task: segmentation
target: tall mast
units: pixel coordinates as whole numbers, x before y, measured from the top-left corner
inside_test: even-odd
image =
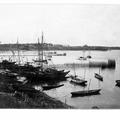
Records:
[[[39,37],[38,39],[38,59],[40,65],[40,46]]]
[[[42,66],[43,64],[43,39],[44,41],[43,36],[43,30],[42,32],[42,36],[41,45],[42,49],[41,47],[42,51]]]
[[[20,66],[20,54],[19,47],[18,36],[17,38],[17,45],[18,57],[18,63]]]
[[[74,74],[76,78],[76,76],[75,65],[75,63],[73,63],[74,67]]]

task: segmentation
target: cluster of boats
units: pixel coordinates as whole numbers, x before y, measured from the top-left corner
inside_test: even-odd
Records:
[[[68,76],[67,76],[70,71],[60,70],[53,68],[48,67],[46,68],[42,65],[45,63],[47,63],[47,60],[44,60],[43,57],[43,49],[42,49],[40,54],[39,38],[38,41],[38,60],[35,60],[33,61],[39,63],[38,66],[34,66],[32,65],[27,62],[26,64],[22,65],[19,64],[19,61],[17,65],[16,62],[9,61],[7,60],[3,60],[0,64],[0,68],[8,71],[6,73],[6,77],[7,76],[12,79],[15,77],[15,78],[19,76],[20,77],[25,77],[24,84],[34,85],[38,85],[40,84],[42,88],[42,90],[48,90],[64,86],[64,84],[58,84],[59,82],[67,80]],[[88,89],[88,90],[77,91],[71,92],[72,96],[84,96],[95,95],[100,94],[101,89],[91,89],[93,90]],[[88,82],[85,78],[79,77],[75,74],[76,75],[70,75],[69,78],[71,79],[70,82],[84,87],[87,86],[87,82]],[[58,54],[55,52],[51,52],[47,54],[50,56],[66,56],[66,54]],[[95,73],[95,78],[96,78],[101,81],[103,81],[103,77],[100,75],[100,71],[99,73]],[[89,55],[86,57],[81,57],[78,59],[86,60],[87,58],[89,59],[92,57]],[[116,82],[120,87],[120,80],[117,80]],[[43,34],[42,37],[42,41],[41,46],[43,43]],[[18,51],[18,59],[19,57],[19,49]],[[75,68],[74,67],[74,72],[75,72]],[[89,85],[90,87],[90,82]]]
[[[88,86],[88,90],[84,90],[80,91],[82,90],[78,91],[71,92],[72,96],[72,97],[85,96],[95,95],[100,94],[101,89],[96,89],[90,90]],[[79,77],[75,75],[76,76],[69,76],[71,77],[71,81],[69,82],[72,82],[76,84],[84,87],[87,86],[87,80],[86,80],[83,78],[79,78]],[[103,77],[101,75],[97,74],[99,77],[96,77],[96,73],[95,72],[95,77],[99,80],[101,80],[101,77],[103,81]],[[89,85],[90,87],[90,82]]]
[[[0,68],[9,70],[10,72],[18,75],[19,76],[25,77],[27,79],[27,83],[30,84],[35,84],[46,83],[50,84],[64,80],[66,80],[67,77],[65,76],[71,71],[58,70],[54,68],[50,68],[42,69],[44,68],[37,66],[39,67],[35,67],[32,65],[27,64],[23,65],[15,64],[15,62],[11,62],[6,60],[3,60],[0,64]]]
[[[59,70],[55,68],[48,68],[44,69],[42,66],[38,66],[36,67],[28,63],[24,65],[20,65],[13,62],[7,60],[3,60],[0,64],[0,68],[6,70],[7,70],[5,75],[8,76],[12,79],[15,77],[23,77],[25,78],[25,82],[23,83],[27,84],[36,85],[40,84],[42,86],[42,90],[48,90],[64,86],[64,84],[57,84],[62,81],[67,80],[68,76],[67,76],[70,71],[60,70]],[[94,90],[89,90],[79,91],[71,92],[72,96],[83,96],[94,95],[99,94],[99,93],[101,89],[92,89]],[[87,80],[84,80],[86,79],[81,77],[81,78],[76,75],[72,75],[68,77],[71,79],[70,82],[75,83],[75,84],[83,86],[83,87],[87,85]],[[97,77],[100,81],[102,77],[98,73],[97,76],[98,75]],[[95,72],[95,76],[96,78],[96,74]]]

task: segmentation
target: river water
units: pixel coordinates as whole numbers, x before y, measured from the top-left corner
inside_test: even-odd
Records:
[[[104,60],[113,59],[116,61],[116,65],[115,69],[105,69],[93,68],[76,66],[72,67],[63,66],[62,64],[67,63],[69,63],[82,62],[76,59],[83,55],[83,51],[56,51],[59,53],[64,53],[64,52],[68,55],[64,56],[53,56],[51,64],[61,64],[62,67],[59,66],[59,69],[71,70],[69,74],[73,74],[74,76],[74,72],[79,76],[84,76],[88,83],[89,84],[90,79],[91,81],[90,88],[88,89],[95,89],[100,88],[102,89],[100,93],[100,95],[89,96],[81,97],[71,97],[71,92],[81,90],[87,90],[88,88],[88,84],[86,87],[82,87],[78,85],[72,84],[69,82],[69,78],[67,81],[63,82],[60,83],[65,85],[62,87],[46,91],[44,92],[47,94],[52,97],[57,99],[68,104],[69,105],[76,107],[74,108],[86,109],[90,109],[94,106],[96,106],[100,108],[120,108],[120,88],[116,86],[115,85],[115,80],[120,80],[120,50],[113,50],[109,51],[91,51],[90,54],[94,60],[99,60],[103,61]],[[103,82],[98,81],[94,76],[95,71],[96,72],[99,72],[100,69],[100,73],[103,77]],[[31,55],[37,55],[37,51],[25,51],[20,54]],[[35,59],[35,56],[27,56],[27,58],[23,57],[23,61],[29,60],[27,61],[32,61],[32,59]],[[11,54],[11,52],[2,52],[1,54]],[[88,55],[90,53],[86,51],[84,55]]]
[[[79,76],[85,76],[85,78],[88,82],[89,85],[90,78],[91,80],[90,89],[95,89],[100,88],[102,89],[100,93],[102,94],[98,95],[82,97],[71,97],[71,96],[70,92],[88,89],[88,86],[84,88],[78,85],[72,84],[68,81],[64,82],[61,83],[64,83],[64,86],[59,88],[46,91],[47,94],[64,102],[77,108],[84,109],[89,109],[93,107],[93,106],[97,106],[100,108],[120,108],[120,88],[115,86],[115,80],[120,79],[120,51],[115,50],[117,51],[91,51],[91,53],[92,59],[99,60],[104,61],[102,60],[115,59],[116,63],[116,65],[115,69],[100,69],[100,73],[103,77],[103,82],[98,81],[94,76],[95,71],[96,72],[99,72],[99,68],[80,67],[75,66],[75,68],[69,67],[65,69],[70,70],[70,74],[74,74],[74,68],[76,73]],[[77,58],[83,55],[82,51],[65,51],[67,54],[67,56],[57,57],[57,56],[53,58],[54,63],[58,64],[59,63],[65,63],[69,62],[70,63],[74,62],[75,64]],[[84,54],[86,55],[89,53],[87,52]]]

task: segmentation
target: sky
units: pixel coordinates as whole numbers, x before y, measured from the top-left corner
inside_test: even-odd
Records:
[[[106,5],[100,4],[96,5],[80,4],[0,4],[0,39],[1,43],[16,43],[18,36],[19,42],[20,43],[37,43],[37,40],[38,36],[41,40],[41,34],[43,30],[44,36],[44,41],[48,43],[59,44],[78,46],[85,45],[85,44],[90,45],[111,46],[120,46],[120,5]]]

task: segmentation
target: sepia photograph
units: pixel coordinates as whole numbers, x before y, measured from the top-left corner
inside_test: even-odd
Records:
[[[96,109],[120,109],[120,4],[60,4],[54,3],[50,4],[46,3],[32,4],[27,4],[23,3],[19,4],[11,3],[12,4],[4,3],[5,4],[0,3],[0,109],[71,109]]]

